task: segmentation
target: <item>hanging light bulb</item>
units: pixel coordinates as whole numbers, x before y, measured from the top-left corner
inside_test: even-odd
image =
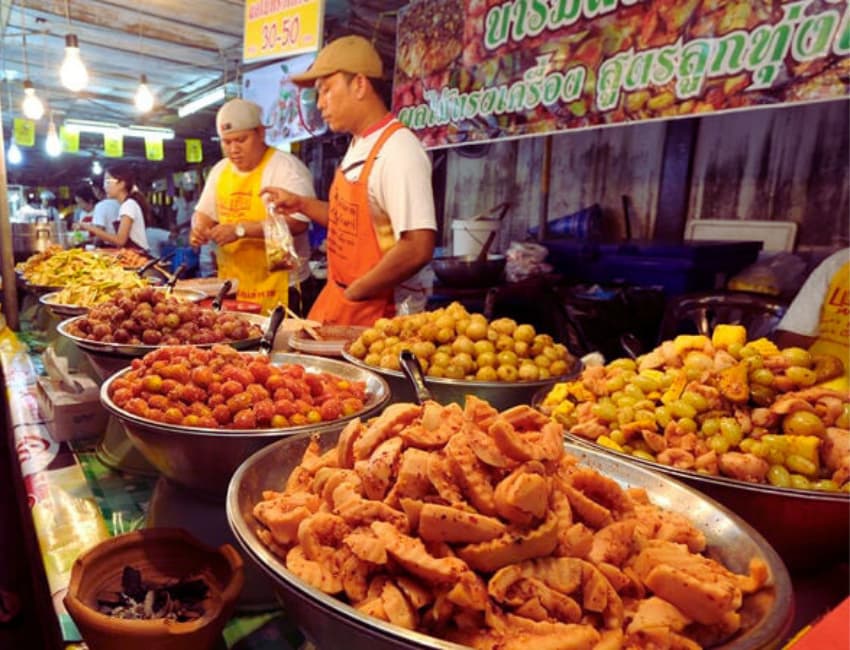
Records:
[[[24,99],[22,105],[22,109],[25,117],[34,120],[40,119],[44,113],[44,106],[40,98],[36,95],[34,86],[28,78],[23,84],[24,88]]]
[[[142,74],[140,78],[140,84],[135,94],[135,105],[138,111],[142,113],[147,113],[153,108],[155,100],[154,96],[147,84],[147,78],[145,74]]]
[[[77,36],[69,33],[66,37],[65,57],[60,69],[60,77],[63,85],[70,90],[74,92],[78,92],[85,88],[88,82],[88,74],[85,66],[81,58]]]
[[[56,127],[51,113],[45,144],[45,150],[50,157],[58,157],[62,151],[62,145],[58,135]]]
[[[13,138],[8,149],[7,156],[8,162],[12,165],[19,165],[22,161],[22,154],[20,149]]]
[[[94,160],[92,164],[91,169],[93,175],[98,176],[103,173],[103,168],[98,160]]]

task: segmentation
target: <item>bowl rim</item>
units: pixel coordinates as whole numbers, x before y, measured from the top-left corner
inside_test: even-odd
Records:
[[[546,388],[555,383],[572,380],[580,374],[584,366],[582,361],[577,357],[573,357],[573,363],[566,373],[541,380],[508,382],[491,382],[476,380],[466,380],[431,377],[423,374],[426,385],[431,384],[439,386],[454,387],[461,386],[472,391],[480,389],[484,390],[491,389],[520,387],[528,389],[533,388]],[[386,375],[401,380],[408,381],[404,372],[371,366],[349,352],[349,348],[352,342],[344,344],[341,355],[349,363],[359,367],[376,373]]]
[[[265,437],[279,438],[282,434],[288,436],[304,433],[308,434],[330,428],[379,410],[385,406],[391,397],[391,391],[385,379],[373,371],[369,371],[379,386],[379,392],[373,396],[373,401],[365,404],[363,409],[352,415],[337,419],[319,423],[311,423],[292,427],[241,429],[195,427],[154,421],[130,413],[116,405],[108,394],[109,388],[113,382],[132,370],[130,366],[114,373],[103,382],[100,389],[100,401],[107,410],[121,420],[143,427],[156,429],[161,433],[169,433],[186,434],[199,437],[214,436],[218,438],[223,436],[235,438],[246,437],[250,438]],[[345,362],[315,355],[284,353],[274,353],[273,357],[280,365],[296,363],[304,366],[304,361],[339,366],[349,366]],[[263,354],[259,352],[247,352],[251,354]]]
[[[218,547],[211,546],[200,540],[183,528],[155,527],[136,530],[107,538],[79,555],[72,566],[68,587],[62,602],[79,626],[78,617],[85,621],[84,625],[101,629],[105,627],[116,627],[120,630],[149,635],[164,633],[171,635],[189,634],[205,627],[220,618],[239,596],[244,583],[244,560],[231,544],[225,543]],[[96,562],[105,556],[119,554],[126,549],[140,547],[152,541],[162,542],[166,541],[181,542],[191,547],[197,552],[207,556],[218,556],[224,560],[230,571],[227,583],[220,586],[207,584],[213,593],[203,601],[211,603],[211,607],[205,607],[203,616],[189,621],[178,621],[163,619],[126,619],[110,616],[91,607],[80,598],[78,592],[83,579],[82,568],[86,561]]]
[[[285,581],[287,589],[308,597],[314,605],[330,609],[333,614],[356,626],[364,626],[394,640],[401,638],[416,641],[424,647],[439,650],[459,650],[466,647],[419,632],[409,630],[364,614],[350,605],[305,583],[287,569],[283,560],[274,554],[256,537],[256,533],[247,526],[239,507],[239,488],[243,478],[252,465],[265,455],[272,454],[281,446],[294,444],[298,440],[310,437],[304,434],[280,440],[255,452],[240,465],[230,479],[225,502],[228,523],[239,545],[272,579]],[[714,509],[716,514],[737,526],[760,550],[769,572],[768,585],[774,589],[775,603],[787,603],[787,608],[780,616],[781,607],[770,607],[757,626],[749,629],[760,633],[745,647],[749,650],[766,647],[784,638],[791,629],[794,612],[794,593],[789,572],[784,562],[769,542],[740,516],[726,506],[696,489],[676,479],[640,466],[631,466],[620,459],[614,458],[587,446],[579,445],[564,440],[564,450],[579,458],[580,463],[596,457],[604,463],[612,461],[623,464],[628,470],[668,485],[698,498]],[[742,639],[736,637],[719,646],[713,646],[713,650],[733,650]],[[628,484],[626,479],[611,477],[621,485]],[[703,552],[710,555],[710,546]],[[256,540],[255,544],[248,543],[251,538]],[[758,629],[762,625],[768,625],[765,629]],[[763,638],[772,633],[773,638]]]

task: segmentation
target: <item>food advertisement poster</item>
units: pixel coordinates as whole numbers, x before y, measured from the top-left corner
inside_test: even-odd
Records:
[[[399,12],[393,92],[393,111],[431,148],[645,120],[684,117],[697,114],[844,98],[850,93],[850,2],[830,0],[800,0],[792,2],[754,0],[415,0]]]
[[[305,71],[316,57],[312,53],[287,59],[244,73],[243,80],[242,97],[261,105],[266,129],[266,142],[269,146],[278,147],[287,143],[310,138],[325,132],[326,127],[316,106],[315,91],[310,88],[301,90],[288,79],[292,75]]]

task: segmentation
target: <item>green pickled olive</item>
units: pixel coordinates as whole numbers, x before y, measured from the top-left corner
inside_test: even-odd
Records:
[[[633,380],[625,386],[623,390],[626,395],[630,397],[634,398],[635,402],[640,400],[644,400],[646,397],[643,391],[636,385]]]
[[[712,436],[716,434],[720,431],[720,420],[717,418],[706,418],[701,425],[701,432],[703,436],[708,437]]]
[[[786,435],[821,436],[825,434],[825,425],[818,415],[809,411],[797,411],[788,415],[783,419],[782,426],[782,430]]]
[[[626,440],[625,435],[620,429],[614,429],[609,432],[608,437],[619,445],[622,446],[626,444]]]
[[[729,445],[727,440],[723,436],[718,434],[713,436],[708,439],[707,443],[710,449],[714,451],[718,454],[722,454],[729,451]]]
[[[623,375],[619,375],[614,377],[607,379],[605,383],[605,389],[607,393],[611,394],[620,391],[624,388],[626,384],[626,380]]]
[[[613,399],[618,408],[627,408],[625,407],[633,408],[638,400],[633,397],[624,394],[624,395],[616,399]]]
[[[624,407],[619,407],[617,415],[617,422],[621,425],[629,423],[634,421],[634,409],[629,406]]]
[[[661,388],[661,382],[654,378],[646,375],[639,374],[632,378],[631,383],[639,388],[644,393],[648,393],[662,389]]]
[[[641,449],[635,449],[631,454],[632,456],[646,460],[652,462],[656,462],[656,458],[650,453]]]
[[[812,361],[811,354],[805,349],[798,347],[789,347],[781,350],[781,354],[787,359],[792,366],[800,366],[808,368],[812,365]]]
[[[664,429],[672,420],[672,416],[670,410],[668,406],[662,405],[655,408],[655,414],[656,422]]]
[[[742,428],[735,418],[727,417],[720,418],[721,435],[728,440],[731,448],[737,447],[743,438]]]
[[[786,467],[793,472],[810,477],[815,476],[817,472],[817,466],[812,461],[797,454],[789,454],[786,458],[785,463]]]
[[[591,407],[591,413],[595,416],[607,422],[614,422],[617,418],[617,408],[615,404],[609,400],[604,402],[601,401]]]
[[[669,405],[673,415],[679,418],[694,418],[698,411],[691,405],[681,399],[675,400]]]
[[[808,368],[800,366],[792,366],[786,369],[785,374],[790,380],[800,387],[809,387],[813,385],[817,382],[817,376],[815,372]]]
[[[750,382],[762,386],[771,386],[774,381],[774,375],[772,371],[766,368],[759,368],[750,374]]]
[[[696,433],[698,426],[695,420],[691,418],[680,418],[677,422],[678,427],[685,433]]]
[[[760,406],[770,406],[774,401],[776,397],[776,391],[769,387],[757,384],[755,384],[750,386],[750,394],[753,401]]]
[[[617,368],[634,371],[636,370],[636,363],[633,359],[625,358],[620,358],[613,361],[611,361],[608,365],[609,368]]]
[[[761,369],[764,367],[764,361],[763,356],[759,353],[751,355],[745,356],[745,362],[749,373],[751,373]]]
[[[727,348],[727,352],[736,359],[740,359],[742,350],[744,346],[741,342],[732,342]]]
[[[796,489],[811,489],[811,484],[810,480],[806,477],[795,473],[791,474],[790,481],[791,485],[789,486]]]
[[[769,483],[774,486],[781,487],[791,487],[791,474],[784,466],[777,464],[773,464],[769,469],[766,477],[768,482]]]
[[[636,402],[633,406],[636,410],[649,410],[653,411],[656,407],[656,403],[649,399],[644,399]]]
[[[830,479],[822,479],[817,481],[812,484],[812,488],[816,490],[827,491],[839,491],[839,485],[834,481]]]
[[[692,406],[698,412],[706,411],[709,405],[708,400],[702,395],[693,391],[686,391],[681,395],[681,400]]]
[[[651,421],[655,422],[656,418],[654,410],[644,409],[636,409],[634,413],[635,421]]]

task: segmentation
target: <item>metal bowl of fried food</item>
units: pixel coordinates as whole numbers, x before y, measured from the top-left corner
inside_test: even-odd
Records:
[[[424,380],[435,401],[444,404],[454,402],[463,405],[467,394],[473,394],[487,401],[499,410],[522,404],[530,404],[535,394],[550,387],[556,383],[572,379],[579,375],[583,366],[579,359],[571,357],[567,373],[542,380],[509,382],[451,379],[426,376]],[[369,365],[349,352],[350,343],[341,350],[342,357],[351,364],[380,374],[389,384],[395,402],[411,402],[417,400],[414,386],[403,372]]]
[[[768,484],[757,484],[727,477],[710,475],[651,461],[604,447],[589,439],[568,432],[564,435],[570,441],[657,472],[661,472],[681,481],[721,503],[741,517],[766,538],[791,570],[796,571],[825,566],[846,560],[850,541],[850,494],[846,493],[776,487]],[[549,390],[543,389],[533,398],[532,405],[539,409]]]
[[[259,449],[281,438],[304,432],[339,432],[349,420],[360,417],[368,417],[378,412],[389,401],[390,393],[385,381],[376,374],[337,360],[301,355],[274,353],[269,357],[272,365],[299,364],[309,373],[331,373],[349,382],[365,382],[367,397],[362,410],[330,421],[280,428],[231,429],[184,426],[150,420],[130,413],[117,405],[110,397],[110,387],[113,382],[127,373],[129,369],[121,370],[107,379],[101,387],[101,401],[107,410],[121,421],[129,438],[142,454],[164,477],[184,487],[217,497],[225,495],[230,476],[243,460]]]
[[[49,309],[56,317],[64,318],[82,315],[88,312],[89,306],[65,304],[57,301],[60,291],[54,291],[40,295],[39,303]]]
[[[387,650],[399,648],[458,650],[463,646],[394,625],[368,615],[346,603],[307,584],[286,568],[284,560],[272,552],[260,539],[257,532],[262,526],[252,512],[266,490],[280,491],[301,459],[310,440],[309,436],[298,436],[279,441],[254,454],[239,467],[231,480],[226,502],[228,521],[240,546],[272,579],[286,610],[316,647],[337,647],[341,638],[349,650]],[[564,448],[583,464],[602,473],[624,487],[644,488],[653,502],[688,518],[705,534],[708,544],[707,554],[737,573],[746,573],[751,559],[756,558],[766,563],[771,587],[756,594],[745,606],[746,628],[718,648],[742,650],[777,647],[791,626],[793,611],[793,594],[789,575],[781,560],[763,538],[738,516],[700,493],[665,476],[582,446],[565,443]],[[323,432],[318,438],[322,452],[334,446],[338,438],[338,432]]]

